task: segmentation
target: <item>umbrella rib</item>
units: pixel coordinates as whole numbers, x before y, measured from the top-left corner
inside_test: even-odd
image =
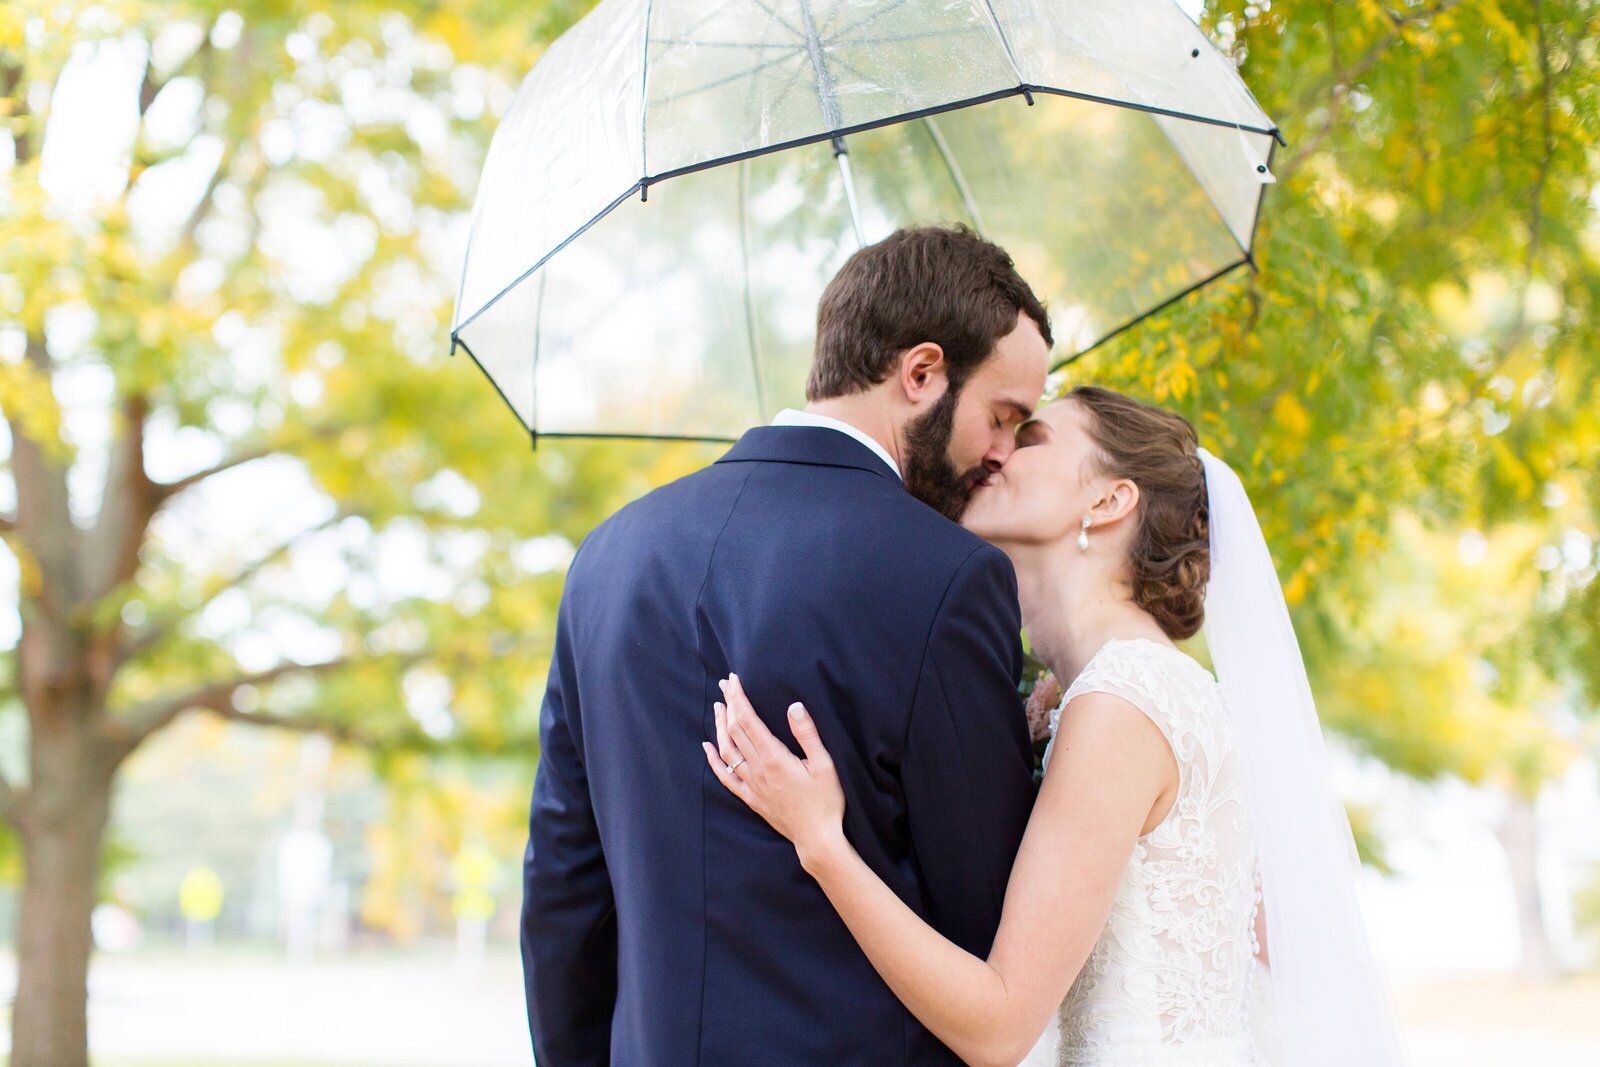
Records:
[[[752,289],[747,211],[749,161],[741,161],[736,165],[738,169],[738,215],[747,334],[754,382],[757,396],[758,422],[765,422],[768,418],[768,398],[755,321],[755,304]]]
[[[540,272],[536,299],[533,334],[533,351],[530,371],[531,401],[529,416],[529,425],[536,447],[538,435],[538,378],[537,374],[542,338],[542,321],[545,295],[549,272]]]
[[[750,50],[767,50],[774,49],[797,50],[798,46],[779,42],[753,42],[707,41],[678,37],[652,37],[650,43],[672,45],[691,45],[698,48],[732,48]]]
[[[1033,84],[1018,88],[1038,93],[1075,99],[1159,115],[1167,116],[1280,139],[1279,131],[1275,128],[1268,129],[1242,124],[1236,121],[1212,117],[1139,102],[1043,84]]]
[[[968,35],[977,32],[970,27],[948,29],[871,38],[858,38],[847,43],[852,46],[912,42],[936,38]]]
[[[488,381],[513,415],[531,435],[536,435],[536,431],[524,421],[520,413],[509,399],[494,377],[478,358],[464,339],[457,336],[452,339],[468,356]]]
[[[803,39],[805,35],[801,30],[789,22],[778,12],[762,0],[753,1],[774,20],[794,35],[798,39]]]
[[[836,65],[859,78],[870,86],[877,80],[838,55],[833,55],[830,60]],[[916,103],[898,87],[886,85],[874,85],[873,87],[891,94],[904,106],[913,107]]]
[[[468,268],[471,262],[471,252],[474,227],[469,224],[468,232],[461,262],[461,277],[458,283],[455,307],[452,316],[452,322],[459,325],[452,325],[452,342],[451,355],[454,354],[455,331],[460,328],[459,322],[461,317],[465,312],[463,305],[466,291],[466,286],[468,275]]]
[[[682,31],[686,39],[692,40],[692,35],[707,23],[713,20],[717,15],[721,13],[719,9],[713,6],[710,11],[698,19]]]
[[[777,112],[797,87],[804,68],[801,64],[796,64],[783,88],[774,98],[772,103],[768,109],[768,114]]]
[[[791,53],[760,63],[755,66],[665,98],[661,102],[680,100],[751,76],[771,67],[794,58],[803,52],[803,48],[795,47]]]
[[[1246,257],[1252,268],[1256,268],[1253,251],[1260,222],[1260,217],[1266,194],[1266,186],[1263,185],[1258,195],[1251,226],[1249,247],[1246,251]],[[1270,141],[1268,145],[1268,155],[1266,164],[1270,171],[1279,141]]]
[[[660,434],[617,433],[594,431],[596,432],[547,432],[539,435],[544,438],[583,440],[703,443],[708,444],[733,444],[738,439],[731,437]]]
[[[550,259],[578,239],[623,202],[631,198],[640,188],[642,182],[635,182],[624,192],[548,252],[538,258],[535,263],[507,284],[462,322],[452,329],[452,338],[458,338],[461,332],[484,314],[508,293],[545,265]]]
[[[1026,85],[1026,79],[1023,75],[1012,46],[991,0],[984,0],[984,5],[990,17],[992,26],[999,40],[1007,59],[1013,70],[1019,85]],[[1033,102],[1029,97],[1029,103]]]
[[[1146,320],[1242,266],[1251,265],[1251,260],[1245,258],[1233,262],[1203,278],[1112,330],[1078,351],[1050,367],[1051,374],[1069,365],[1123,333],[1141,324]]]
[[[838,130],[843,124],[832,74],[829,70],[826,49],[819,35],[809,0],[801,0],[800,6],[805,27],[807,49],[814,74],[817,93],[825,127],[830,130]],[[832,139],[835,159],[839,170],[849,215],[859,246],[863,248],[867,244],[856,192],[851,163],[843,138],[837,135]]]
[[[896,0],[887,7],[872,13],[837,31],[829,33],[829,39],[835,41],[854,31],[870,24],[904,6],[910,0]]]
[[[801,10],[806,30],[805,37],[805,46],[815,75],[816,85],[825,125],[830,130],[838,129],[842,122],[831,74],[828,69],[824,45],[817,31],[809,0],[801,0]],[[842,146],[836,141],[836,149],[842,152]]]
[[[1160,128],[1167,142],[1206,197],[1220,223],[1242,255],[1249,259],[1250,252],[1233,231],[1208,185],[1203,181],[1181,146],[1173,138],[1171,134],[1153,115],[1150,121]]]
[[[641,197],[647,196],[648,188],[643,179],[649,174],[648,157],[648,120],[649,106],[648,83],[650,48],[650,29],[653,12],[653,0],[646,0],[643,21],[643,38],[641,54],[641,81],[639,129],[641,189]]]
[[[930,135],[948,171],[962,201],[976,229],[981,236],[986,230],[970,188],[957,164],[941,131],[932,116],[922,120]]]
[[[841,131],[827,131],[801,136],[743,151],[731,153],[675,168],[649,177],[652,184],[762,155],[768,155],[827,140],[840,135],[851,135],[950,111],[961,110],[1013,96],[1022,96],[1028,88],[1035,92],[1077,99],[1154,114],[1160,114],[1271,137],[1277,137],[1277,130],[1259,128],[1169,109],[1043,85],[1007,88],[850,126]],[[469,317],[457,324],[452,331],[453,339],[505,295],[612,211],[639,191],[641,182],[635,182],[571,234],[563,239],[474,310]]]
[[[840,172],[847,208],[859,247],[865,247],[867,242],[854,182],[852,166],[848,152],[843,150],[835,150],[835,158]]]

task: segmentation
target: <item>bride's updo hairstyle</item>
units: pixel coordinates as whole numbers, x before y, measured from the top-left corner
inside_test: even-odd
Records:
[[[1066,395],[1086,412],[1085,428],[1097,447],[1097,474],[1131,480],[1140,490],[1140,514],[1130,553],[1131,587],[1135,603],[1152,615],[1170,638],[1181,641],[1199,632],[1204,620],[1204,595],[1210,574],[1208,498],[1203,464],[1198,454],[1198,436],[1192,424],[1182,416],[1103,388],[1081,385]]]

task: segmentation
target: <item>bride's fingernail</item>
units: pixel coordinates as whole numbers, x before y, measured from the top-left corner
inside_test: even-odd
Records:
[[[795,703],[790,706],[789,710],[789,714],[791,718],[797,721],[804,719],[806,713],[803,705],[799,703]]]

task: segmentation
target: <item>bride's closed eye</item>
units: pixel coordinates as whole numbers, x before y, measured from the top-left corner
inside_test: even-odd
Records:
[[[1043,443],[1047,438],[1048,431],[1045,424],[1041,420],[1031,419],[1021,424],[1016,431],[1016,447],[1021,448]]]

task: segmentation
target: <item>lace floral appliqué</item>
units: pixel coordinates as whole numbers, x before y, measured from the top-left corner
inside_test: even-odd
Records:
[[[1073,698],[1088,691],[1108,692],[1128,700],[1156,722],[1171,747],[1179,767],[1179,793],[1167,818],[1136,844],[1104,930],[1060,1009],[1058,1067],[1237,1067],[1258,1062],[1250,1037],[1251,984],[1255,965],[1256,858],[1248,821],[1241,765],[1217,682],[1196,660],[1165,644],[1138,639],[1108,641],[1070,685],[1050,720],[1051,747],[1064,709]]]

